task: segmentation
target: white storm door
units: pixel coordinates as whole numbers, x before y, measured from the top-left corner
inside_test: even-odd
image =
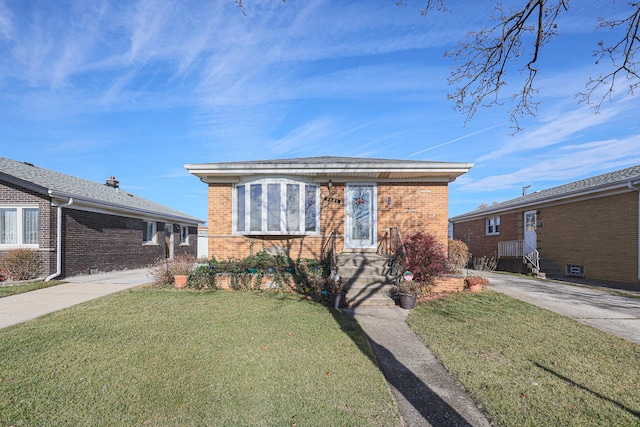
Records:
[[[377,188],[376,184],[346,184],[345,211],[345,247],[349,249],[365,249],[376,248],[377,242]]]
[[[524,214],[524,237],[525,245],[524,252],[527,253],[532,252],[532,249],[537,249],[537,234],[536,229],[537,217],[537,213],[536,209],[531,211],[526,211]]]

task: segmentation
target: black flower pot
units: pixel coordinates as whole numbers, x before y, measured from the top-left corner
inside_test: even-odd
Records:
[[[398,294],[399,298],[399,304],[401,308],[410,310],[415,308],[417,296],[416,294],[408,294],[400,293]]]
[[[330,302],[330,307],[337,308],[342,308],[346,306],[346,292],[342,292],[336,293],[331,292],[330,294],[329,292]]]

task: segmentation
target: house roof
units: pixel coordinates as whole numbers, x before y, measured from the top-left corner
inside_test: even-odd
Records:
[[[451,222],[472,219],[498,213],[526,208],[530,208],[546,204],[556,203],[595,197],[631,191],[640,190],[640,187],[630,188],[630,186],[640,186],[640,165],[635,166],[596,176],[525,195],[520,197],[475,210],[450,218]]]
[[[205,182],[235,182],[252,177],[281,175],[300,176],[306,176],[320,182],[331,180],[337,182],[348,180],[405,181],[434,181],[451,182],[474,166],[470,163],[436,162],[409,160],[321,156],[315,157],[233,162],[192,164],[183,165],[187,170]]]
[[[72,206],[93,211],[103,211],[111,213],[158,220],[182,222],[190,224],[204,223],[204,221],[160,204],[113,187],[35,166],[31,164],[0,157],[0,180],[8,182],[57,199],[64,199],[73,198]]]

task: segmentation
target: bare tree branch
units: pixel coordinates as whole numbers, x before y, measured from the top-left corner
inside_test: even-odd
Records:
[[[426,16],[430,10],[435,10],[441,12],[449,12],[449,10],[444,3],[444,0],[428,0],[424,8],[419,10],[419,11],[422,16]],[[404,0],[397,0],[396,3],[397,6],[406,6],[406,3],[404,3]]]
[[[594,110],[598,113],[604,101],[612,97],[618,78],[626,78],[628,86],[628,92],[631,96],[640,85],[639,63],[637,54],[640,46],[640,36],[639,32],[640,22],[640,2],[629,2],[629,6],[632,10],[631,14],[625,19],[611,20],[600,18],[599,23],[596,29],[603,29],[614,30],[620,28],[625,28],[624,38],[607,47],[602,39],[598,44],[598,50],[594,51],[594,56],[598,65],[602,59],[609,59],[613,67],[611,71],[601,74],[596,78],[591,78],[586,86],[586,91],[578,94],[579,101],[594,105]],[[596,97],[595,103],[591,100]]]
[[[538,71],[536,66],[541,48],[548,43],[557,33],[556,21],[559,15],[568,9],[568,0],[529,0],[522,9],[504,11],[501,2],[497,4],[491,18],[497,23],[493,26],[468,33],[465,41],[459,43],[458,48],[447,52],[446,56],[451,57],[460,64],[453,68],[448,79],[449,84],[456,86],[456,90],[447,97],[455,103],[455,108],[466,115],[465,122],[469,121],[481,106],[500,105],[500,89],[507,84],[505,78],[513,63],[522,62],[522,58],[528,55],[526,62],[519,72],[524,81],[520,89],[510,95],[516,106],[510,113],[510,119],[519,131],[518,118],[527,115],[536,115],[538,103],[533,101],[533,96],[539,91],[533,85]]]

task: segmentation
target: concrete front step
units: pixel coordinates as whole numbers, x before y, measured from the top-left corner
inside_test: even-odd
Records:
[[[391,306],[395,305],[395,300],[392,298],[395,291],[395,286],[390,284],[379,284],[377,285],[358,285],[352,286],[348,289],[346,298],[347,302],[350,307],[359,306]]]
[[[387,256],[375,254],[355,253],[353,254],[341,254],[337,256],[336,265],[338,268],[347,267],[359,267],[368,266],[375,267],[373,266],[383,267],[388,266],[391,258]]]
[[[391,296],[394,289],[395,277],[391,274],[390,257],[371,253],[358,253],[338,254],[337,261],[338,273],[346,283],[347,295],[347,304],[352,307],[357,306],[392,306],[396,303]]]
[[[562,277],[563,275],[562,271],[557,267],[555,265],[551,259],[545,258],[541,258],[539,264],[540,262],[540,271],[544,273],[548,277]]]

